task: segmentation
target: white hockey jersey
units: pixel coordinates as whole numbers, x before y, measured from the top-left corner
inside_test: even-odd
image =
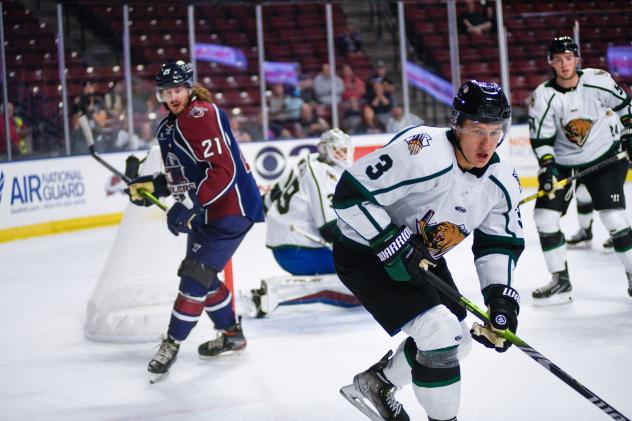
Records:
[[[343,173],[334,197],[334,208],[339,218],[338,222],[339,238],[350,246],[371,251],[367,246],[386,231],[390,224],[405,225],[414,233],[418,233],[433,257],[440,257],[474,232],[473,249],[476,268],[482,289],[491,284],[511,284],[513,270],[524,245],[521,219],[518,205],[521,190],[516,170],[495,153],[486,169],[463,171],[458,166],[453,146],[448,136],[455,136],[451,129],[415,126],[397,134],[389,144],[358,160]]]
[[[266,201],[266,205],[269,209],[266,218],[267,228],[266,245],[271,248],[286,246],[298,246],[314,248],[322,247],[322,245],[291,229],[292,224],[311,236],[322,239],[319,229],[329,224],[335,224],[336,216],[331,204],[335,187],[343,170],[340,166],[330,165],[319,160],[317,154],[310,154],[300,160],[284,180],[277,185],[281,188],[281,196],[273,202]]]
[[[596,69],[585,69],[578,71],[579,79],[577,87],[572,89],[560,88],[553,79],[543,83],[534,91],[529,108],[529,121],[531,142],[538,159],[547,154],[552,154],[559,165],[565,167],[576,167],[589,166],[608,155],[615,153],[623,126],[621,122],[632,117],[630,99],[623,89],[614,81],[608,72]]]

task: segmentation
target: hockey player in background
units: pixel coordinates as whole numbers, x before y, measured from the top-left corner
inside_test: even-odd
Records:
[[[539,189],[550,193],[536,200],[534,218],[548,270],[552,273],[551,282],[533,291],[534,305],[546,305],[572,302],[571,285],[566,256],[566,246],[564,236],[560,229],[560,218],[566,211],[572,196],[570,183],[557,192],[554,188],[555,181],[565,179],[575,172],[592,166],[616,154],[621,146],[629,153],[632,146],[632,110],[629,97],[606,71],[595,69],[579,69],[578,46],[570,36],[554,38],[548,48],[547,56],[555,76],[550,80],[539,85],[533,93],[529,109],[530,141],[541,166],[538,173]],[[625,211],[624,180],[629,165],[625,158],[581,178],[581,182],[585,185],[602,222],[612,237],[614,249],[623,264],[628,282],[628,294],[632,297],[632,231]]]
[[[352,307],[360,304],[357,300],[340,282],[335,272],[331,248],[336,224],[336,216],[331,203],[335,187],[343,171],[353,160],[354,149],[350,137],[340,129],[332,129],[323,133],[317,145],[317,153],[310,154],[299,160],[286,177],[277,183],[264,196],[267,229],[266,246],[272,250],[275,259],[279,266],[292,275],[264,279],[260,289],[252,290],[252,297],[257,309],[257,316],[261,317],[281,305],[305,304],[319,302],[344,307]]]
[[[395,389],[411,383],[416,397],[431,420],[456,420],[460,399],[460,361],[471,350],[471,338],[499,352],[505,352],[511,344],[495,332],[507,329],[515,333],[518,324],[519,294],[513,287],[513,271],[524,246],[519,204],[521,190],[516,170],[494,152],[508,132],[512,112],[503,91],[497,84],[469,81],[461,86],[454,100],[450,128],[417,126],[401,131],[384,147],[360,159],[344,172],[336,189],[333,202],[338,218],[338,235],[333,247],[336,270],[340,278],[390,336],[402,331],[408,336],[393,354],[391,350],[376,364],[355,376],[352,384],[341,389],[341,393],[364,413],[374,412],[367,400],[384,420],[406,421],[410,418],[394,396]],[[473,233],[473,255],[482,294],[490,315],[491,325],[473,324],[471,332],[465,323],[466,311],[427,282],[428,270],[456,289],[444,255]]]
[[[140,192],[142,188],[158,197],[172,195],[177,202],[167,211],[167,227],[174,235],[187,234],[187,251],[177,273],[180,278],[179,292],[176,298],[167,333],[158,351],[148,366],[152,382],[166,374],[177,356],[181,342],[185,340],[205,310],[219,334],[217,338],[201,344],[198,349],[199,356],[203,358],[244,349],[247,344],[241,326],[235,316],[231,291],[216,276],[226,265],[253,224],[264,220],[263,206],[256,183],[233,135],[226,114],[212,103],[210,92],[198,84],[194,85],[192,68],[183,61],[173,61],[162,65],[156,77],[156,96],[170,112],[158,125],[157,136],[166,172],[134,179],[128,189],[131,201],[136,205],[147,206],[151,204]]]
[[[574,234],[568,238],[565,239],[568,248],[590,248],[593,236],[592,232],[593,214],[593,207],[592,200],[585,185],[581,182],[576,184],[575,191],[575,196],[578,216],[579,230]],[[613,246],[612,237],[609,236],[602,245],[604,249],[610,250]]]

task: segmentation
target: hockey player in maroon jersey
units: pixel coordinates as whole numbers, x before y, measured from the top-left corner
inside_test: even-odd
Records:
[[[217,274],[224,268],[253,224],[264,220],[263,205],[256,183],[233,135],[226,114],[212,103],[210,92],[199,84],[193,84],[193,71],[185,61],[173,61],[163,64],[156,77],[156,95],[170,112],[158,125],[157,136],[166,172],[134,179],[128,188],[132,203],[143,206],[151,205],[139,192],[141,187],[159,197],[171,194],[177,200],[167,213],[167,227],[175,235],[188,234],[187,253],[178,270],[180,279],[179,292],[175,301],[167,334],[148,367],[152,383],[166,374],[177,357],[180,343],[185,340],[204,310],[219,333],[217,338],[201,344],[197,350],[201,358],[213,357],[223,353],[245,349],[246,341],[240,323],[236,320],[231,291],[218,279]]]

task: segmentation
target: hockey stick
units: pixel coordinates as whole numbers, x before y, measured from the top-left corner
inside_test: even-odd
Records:
[[[627,152],[623,151],[605,160],[574,174],[567,178],[554,183],[552,192],[554,192],[564,187],[571,182],[577,179],[587,175],[602,168],[629,156]],[[532,200],[537,199],[550,193],[540,189],[539,191],[521,200],[518,205],[521,205]]]
[[[111,172],[122,179],[129,186],[132,180],[126,175],[122,173],[107,162],[98,155],[95,148],[94,139],[88,120],[85,114],[79,118],[79,124],[87,144],[89,151],[93,158],[99,162]],[[162,203],[158,198],[151,193],[142,188],[138,190],[142,196],[164,211],[167,211],[167,206]]]
[[[332,248],[332,245],[324,240],[313,235],[305,231],[299,227],[293,224],[290,227],[291,231],[295,232],[314,242],[321,244],[321,245],[330,249]]]
[[[496,332],[521,350],[538,363],[603,411],[613,419],[623,421],[631,421],[626,417],[564,371],[525,342],[514,333],[508,330]],[[479,308],[471,301],[465,297],[457,290],[448,285],[440,278],[432,272],[426,271],[424,277],[429,283],[452,299],[483,322],[489,323],[489,317],[487,313]]]

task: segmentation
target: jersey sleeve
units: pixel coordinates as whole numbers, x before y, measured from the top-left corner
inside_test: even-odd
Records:
[[[530,135],[530,139],[531,145],[538,159],[542,158],[544,155],[549,154],[553,155],[556,130],[552,106],[552,102],[556,94],[548,91],[544,85],[541,85],[533,92],[528,111],[529,117],[528,116]]]
[[[368,242],[383,234],[393,222],[386,208],[412,192],[421,192],[435,187],[437,180],[453,168],[452,154],[446,152],[453,147],[448,143],[444,132],[426,133],[425,128],[419,127],[407,133],[403,132],[388,145],[358,160],[343,173],[335,191],[333,205],[339,219],[352,228],[359,237]]]
[[[627,94],[616,82],[609,73],[603,70],[595,70],[595,76],[591,83],[594,83],[598,89],[603,104],[607,106],[617,113],[623,125],[627,127],[632,126],[632,110],[631,99]]]
[[[514,169],[512,174],[491,175],[490,182],[494,185],[487,193],[493,195],[497,203],[479,227],[475,230],[472,249],[474,256],[477,273],[482,289],[492,284],[513,285],[513,271],[524,248],[524,241],[521,217],[518,203],[520,199],[520,187],[517,174]]]
[[[204,172],[204,176],[197,185],[197,196],[202,206],[206,207],[210,206],[225,194],[234,184],[236,180],[236,161],[239,157],[234,157],[229,144],[235,140],[230,135],[230,127],[226,127],[221,116],[221,112],[215,105],[199,102],[178,120],[178,128],[199,166]]]
[[[316,226],[321,231],[326,230],[328,225],[333,225],[337,218],[332,206],[332,200],[336,181],[331,179],[324,164],[307,159],[306,173],[304,177],[305,183],[306,193],[309,199],[311,213]]]

